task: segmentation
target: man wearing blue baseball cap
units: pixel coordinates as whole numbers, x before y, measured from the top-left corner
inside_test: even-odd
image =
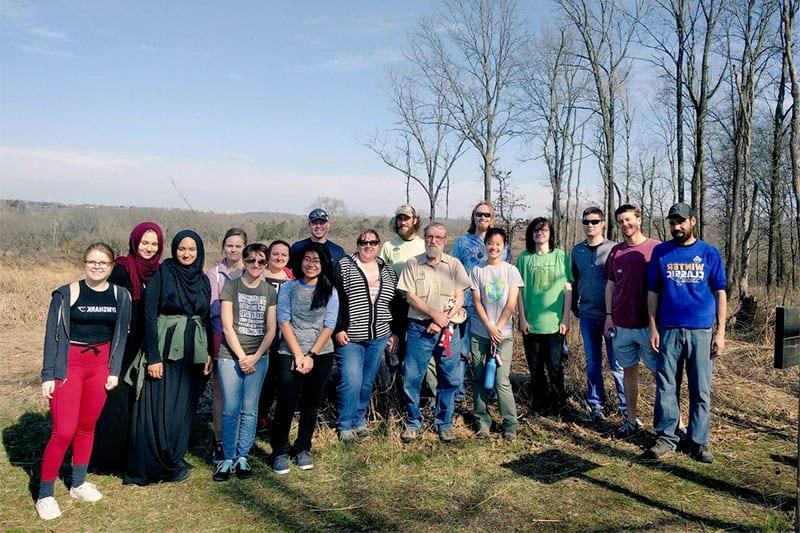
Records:
[[[308,215],[308,224],[310,237],[296,242],[291,246],[289,266],[294,270],[299,269],[303,254],[312,242],[316,242],[324,245],[330,254],[333,264],[336,265],[341,258],[346,254],[343,248],[326,237],[331,225],[330,219],[328,214],[323,208],[314,208]]]
[[[710,463],[715,459],[708,448],[713,359],[724,352],[727,311],[726,276],[720,252],[717,248],[695,237],[697,220],[691,207],[684,203],[678,203],[669,208],[668,217],[672,240],[664,242],[654,248],[648,268],[648,310],[651,347],[659,352],[658,369],[656,374],[655,429],[659,439],[644,455],[649,458],[658,459],[677,448],[680,439],[676,434],[679,425],[680,411],[676,381],[679,360],[684,357],[690,398],[687,452],[699,462]]]

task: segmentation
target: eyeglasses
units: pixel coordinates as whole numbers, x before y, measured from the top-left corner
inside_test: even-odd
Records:
[[[315,264],[320,266],[321,262],[319,258],[315,258],[305,257],[302,259],[302,263]]]
[[[110,267],[113,263],[112,262],[104,261],[98,261],[90,260],[84,262],[86,266],[96,268],[106,268]]]
[[[542,227],[538,228],[533,229],[533,233],[549,233],[550,231],[551,230],[547,227]]]
[[[358,246],[366,246],[368,245],[374,247],[381,243],[380,242],[380,241],[376,239],[374,240],[358,240],[357,242]]]
[[[487,212],[474,212],[473,215],[475,217],[491,218],[491,213]]]
[[[247,264],[252,265],[256,263],[261,266],[265,266],[268,264],[268,260],[264,259],[248,258],[243,261]]]
[[[603,221],[599,219],[583,219],[582,221],[583,225],[592,225],[592,226],[600,224]]]
[[[430,235],[426,235],[424,240],[431,240],[440,242],[445,240],[447,236]]]

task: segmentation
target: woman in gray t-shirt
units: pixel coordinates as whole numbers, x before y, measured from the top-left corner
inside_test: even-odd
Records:
[[[275,360],[277,379],[277,405],[271,440],[273,452],[273,473],[284,474],[289,472],[290,448],[288,442],[289,430],[295,410],[299,403],[300,413],[298,435],[292,450],[296,464],[302,470],[313,469],[313,461],[310,453],[312,436],[316,423],[317,413],[333,363],[333,345],[331,337],[337,321],[339,302],[337,293],[333,288],[333,266],[327,248],[319,243],[311,243],[297,263],[294,272],[296,279],[282,285],[278,300],[277,320],[282,337],[277,356]]]
[[[216,360],[216,364],[222,399],[222,436],[224,459],[217,464],[213,477],[214,481],[226,481],[234,471],[239,478],[250,478],[251,472],[248,456],[255,439],[260,392],[269,361],[269,348],[275,335],[277,294],[272,285],[263,280],[262,275],[267,263],[268,250],[264,244],[254,243],[245,247],[243,252],[245,271],[241,277],[227,281],[220,295],[220,310],[224,337]]]

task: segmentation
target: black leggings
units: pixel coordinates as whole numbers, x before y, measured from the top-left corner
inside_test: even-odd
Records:
[[[547,334],[539,334],[531,333],[523,336],[524,349],[530,373],[530,389],[533,410],[541,413],[553,409],[559,409],[565,405],[566,399],[562,349],[564,336],[559,333]]]
[[[333,353],[315,355],[313,369],[307,374],[301,374],[291,369],[294,357],[279,353],[271,363],[276,367],[277,403],[271,436],[271,445],[275,456],[286,454],[290,452],[288,440],[291,423],[295,411],[299,405],[300,413],[298,435],[293,447],[292,453],[310,450],[313,433],[316,425],[318,409],[321,403],[326,383],[330,374],[334,358]]]

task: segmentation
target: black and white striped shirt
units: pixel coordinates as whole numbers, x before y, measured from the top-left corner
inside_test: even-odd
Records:
[[[374,303],[371,301],[367,277],[357,264],[355,254],[341,258],[337,265],[336,274],[336,285],[339,292],[340,305],[336,332],[346,331],[350,340],[355,342],[376,339],[389,333],[392,319],[390,305],[395,293],[397,278],[392,268],[384,263],[382,259],[376,258],[379,267],[380,287]]]

